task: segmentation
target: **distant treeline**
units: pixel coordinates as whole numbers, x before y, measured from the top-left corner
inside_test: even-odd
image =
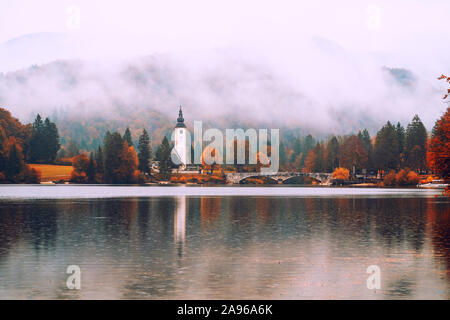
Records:
[[[315,142],[314,138],[310,135],[303,139],[297,138],[291,147],[282,146],[280,153],[281,167],[286,170],[300,170],[306,172],[332,172],[339,167],[347,168],[350,172],[361,173],[367,173],[382,170],[397,170],[406,166],[417,171],[422,171],[428,168],[426,160],[427,148],[427,131],[417,114],[408,125],[406,129],[399,123],[395,125],[388,121],[377,133],[372,139],[366,129],[359,131],[358,134],[345,136],[332,136],[327,141]]]
[[[93,150],[82,150],[74,140],[61,139],[56,125],[47,118],[43,120],[38,114],[33,124],[23,125],[6,110],[0,108],[0,182],[21,183],[34,183],[39,181],[39,172],[30,168],[26,163],[73,164],[72,181],[82,183],[133,183],[147,181],[151,175],[150,160],[159,160],[159,178],[167,179],[173,166],[170,159],[171,145],[165,135],[153,154],[149,133],[144,129],[140,129],[141,134],[137,136],[136,150],[131,130],[127,128],[123,135],[115,131],[107,131],[97,148]],[[333,172],[337,168],[346,168],[351,173],[367,173],[397,171],[407,167],[416,172],[431,170],[445,178],[449,178],[450,127],[449,122],[449,108],[446,113],[438,120],[429,137],[426,129],[417,114],[405,129],[399,122],[395,125],[388,121],[377,133],[375,137],[370,137],[368,130],[364,129],[354,135],[340,136],[332,136],[326,140],[318,141],[310,135],[300,138],[280,139],[280,171]],[[236,166],[236,170],[243,171],[248,170],[255,171],[253,166]]]

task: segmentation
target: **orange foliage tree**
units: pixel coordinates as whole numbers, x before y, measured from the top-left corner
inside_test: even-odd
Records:
[[[427,160],[428,164],[431,169],[442,177],[446,179],[450,179],[450,106],[446,112],[436,123],[433,129],[431,138],[429,141],[427,156]]]
[[[419,182],[419,176],[416,172],[409,170],[411,169],[406,168],[401,170],[397,173],[393,170],[392,170],[384,177],[383,184],[386,186],[398,186],[417,185]]]
[[[407,168],[408,169],[403,169],[398,172],[395,177],[396,184],[400,186],[413,185],[417,185],[419,182],[419,177],[417,173],[413,171],[411,171]]]
[[[137,177],[138,159],[137,154],[133,146],[129,146],[125,140],[123,147],[122,152],[118,155],[121,161],[119,167],[114,170],[114,172],[118,180],[124,183],[131,183],[136,181]]]
[[[10,112],[4,109],[0,108],[0,183],[40,183],[40,172],[37,170],[32,168],[25,163],[24,154],[26,154],[27,141],[29,138],[31,130],[29,125],[23,125],[16,119],[11,116]]]
[[[267,152],[259,151],[257,154],[257,171],[260,172],[262,167],[270,167],[270,160],[268,155],[271,154],[271,146],[267,146]]]
[[[313,172],[317,156],[313,148],[308,153],[306,157],[304,167],[302,170],[302,172],[308,173],[309,172]]]
[[[368,152],[364,147],[360,139],[355,135],[353,135],[347,138],[346,138],[339,150],[339,162],[342,167],[352,170],[354,165],[356,169],[361,169],[367,167],[368,157]]]
[[[349,170],[346,168],[339,167],[335,169],[332,174],[332,178],[336,180],[348,180],[349,176]]]
[[[84,154],[83,154],[73,157],[72,164],[74,169],[73,169],[70,180],[73,182],[80,183],[84,183],[88,182],[87,172],[89,167],[89,158]]]
[[[201,156],[201,160],[202,166],[204,170],[209,170],[211,174],[213,173],[214,169],[219,163],[223,162],[222,159],[220,152],[215,148],[211,147],[213,146],[207,145],[209,146],[205,147],[203,151]]]

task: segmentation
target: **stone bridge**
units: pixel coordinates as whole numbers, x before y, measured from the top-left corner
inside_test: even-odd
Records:
[[[241,173],[225,173],[227,183],[235,184],[239,184],[243,180],[250,177],[269,177],[277,182],[282,183],[289,178],[301,176],[305,177],[309,177],[319,181],[322,183],[330,183],[331,179],[331,173],[312,173],[290,172],[275,172],[271,173],[269,172],[265,173],[257,172],[245,172]]]

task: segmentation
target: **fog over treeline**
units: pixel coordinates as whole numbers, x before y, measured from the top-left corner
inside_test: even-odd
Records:
[[[375,57],[350,53],[331,41],[316,37],[306,41],[293,52],[280,53],[277,60],[263,53],[226,48],[183,54],[157,54],[132,58],[95,60],[90,59],[60,60],[2,74],[0,78],[0,104],[25,121],[30,121],[36,113],[62,118],[67,117],[82,118],[97,117],[112,120],[144,110],[155,111],[175,120],[178,105],[183,104],[187,121],[199,120],[208,121],[215,125],[229,127],[238,124],[275,127],[296,127],[321,134],[347,134],[366,127],[372,131],[388,120],[406,123],[417,113],[429,128],[443,109],[439,84],[426,81],[412,70],[408,70],[396,65],[384,65]]]
[[[0,5],[0,106],[9,110],[24,122],[30,122],[38,112],[55,120],[64,135],[73,135],[75,121],[89,135],[95,130],[120,129],[130,126],[135,131],[145,127],[158,132],[156,136],[173,127],[180,104],[184,106],[185,116],[188,126],[195,120],[202,120],[209,126],[233,128],[238,127],[289,128],[301,135],[311,133],[318,137],[325,137],[330,134],[347,134],[366,128],[373,134],[388,120],[406,125],[418,113],[429,131],[446,107],[441,97],[447,88],[435,79],[442,74],[450,74],[450,54],[447,41],[450,31],[447,25],[450,2],[443,0],[428,1],[424,0],[343,0],[338,2],[329,0],[306,1],[234,0],[106,1],[68,0],[35,2],[28,0],[19,0]],[[71,131],[67,131],[68,123],[72,123]]]

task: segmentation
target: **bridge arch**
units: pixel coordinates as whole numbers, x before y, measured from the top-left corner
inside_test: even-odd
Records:
[[[257,184],[256,182],[259,180],[263,182],[265,184],[278,184],[278,180],[277,180],[270,176],[256,175],[252,175],[254,176],[249,176],[245,177],[240,180],[239,179],[239,184]]]
[[[264,179],[269,178],[275,181],[282,183],[291,178],[296,177],[308,177],[323,183],[329,182],[331,178],[331,173],[311,173],[289,172],[276,172],[272,173],[260,172],[240,172],[242,173],[234,172],[229,172],[225,173],[226,177],[227,183],[237,184],[241,183],[241,181],[251,177],[251,178],[255,179],[264,177]]]
[[[296,176],[292,176],[285,179],[284,179],[282,183],[285,184],[299,184],[304,185],[313,184],[313,182],[317,183],[321,183],[322,181],[316,178],[308,176],[309,175],[300,175]]]

